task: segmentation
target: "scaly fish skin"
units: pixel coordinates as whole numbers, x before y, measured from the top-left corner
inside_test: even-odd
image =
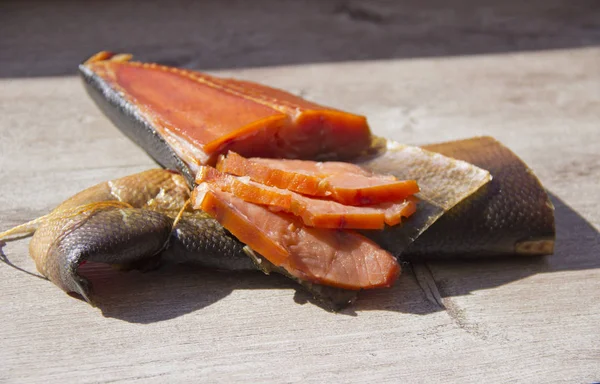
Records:
[[[165,246],[170,235],[173,220],[162,213],[116,205],[93,204],[82,207],[76,216],[58,214],[46,221],[36,232],[30,244],[30,254],[34,258],[38,271],[66,292],[77,292],[90,303],[90,283],[83,277],[78,274],[78,268],[83,262],[90,261],[127,266],[136,263],[148,263]]]
[[[482,137],[425,146],[425,149],[471,163],[489,171],[492,175],[492,180],[471,197],[447,212],[401,255],[404,260],[416,260],[462,258],[479,258],[487,256],[516,255],[548,255],[553,253],[556,232],[555,228],[554,209],[547,193],[531,169],[509,149],[491,137]]]
[[[391,227],[379,232],[365,232],[365,234],[403,261],[418,261],[459,258],[480,258],[505,255],[523,255],[540,256],[552,254],[555,237],[554,209],[547,193],[532,171],[509,149],[491,137],[479,137],[469,139],[422,146],[426,151],[420,152],[411,147],[384,141],[378,145],[383,153],[358,163],[374,172],[389,173],[399,178],[416,178],[422,191],[416,195],[421,199],[416,212],[403,226]],[[486,169],[491,176],[491,182],[477,183],[483,180],[476,169]],[[465,164],[472,164],[478,167],[465,168]],[[471,197],[462,199],[466,191]],[[451,162],[448,158],[457,159]]]
[[[98,184],[79,193],[64,202],[47,215],[24,227],[30,233],[35,232],[30,243],[30,253],[40,273],[66,292],[76,292],[89,301],[91,285],[86,279],[78,274],[78,266],[87,261],[139,268],[160,262],[184,263],[189,262],[208,267],[230,270],[256,270],[256,266],[243,251],[244,245],[234,238],[212,218],[200,211],[187,211],[177,218],[189,197],[190,191],[183,176],[168,170],[154,169],[118,179]],[[12,231],[8,231],[0,237],[10,236]]]
[[[168,246],[161,254],[161,260],[166,263],[172,263],[183,264],[187,263],[220,270],[239,271],[255,271],[257,267],[252,259],[248,257],[244,250],[245,245],[234,237],[215,220],[202,211],[185,212],[171,233],[171,237]]]

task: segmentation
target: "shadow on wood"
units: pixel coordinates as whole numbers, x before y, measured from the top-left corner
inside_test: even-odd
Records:
[[[137,271],[123,272],[117,271],[104,264],[85,269],[87,265],[80,268],[80,272],[92,281],[94,289],[93,302],[102,312],[104,316],[135,323],[152,323],[178,317],[204,308],[229,295],[235,289],[283,289],[293,287],[294,283],[280,276],[267,277],[259,273],[231,273],[208,270],[193,266],[165,265],[159,270],[144,273]]]
[[[428,263],[441,297],[448,297],[466,295],[477,290],[493,288],[540,273],[549,273],[561,271],[582,270],[600,268],[600,233],[583,217],[556,196],[550,193],[551,199],[555,207],[557,235],[554,255],[545,257],[514,257],[493,259],[484,261],[461,260]]]
[[[294,301],[300,305],[316,305],[326,310],[330,309],[296,283],[282,276],[275,274],[267,276],[260,273],[233,273],[213,271],[192,266],[164,266],[160,270],[143,273],[136,271],[123,273],[102,265],[81,272],[93,282],[94,290],[93,302],[102,312],[104,316],[135,323],[149,323],[163,321],[202,309],[228,296],[235,290],[244,290],[291,289],[295,290]],[[341,315],[356,316],[359,311],[370,309],[396,311],[405,313],[428,314],[440,309],[423,298],[423,295],[416,282],[408,264],[405,268],[405,273],[392,289],[366,291],[359,294],[358,303],[340,311]],[[267,299],[265,292],[261,293]]]
[[[224,3],[214,0],[197,2],[182,0],[168,2],[147,1],[142,4],[133,0],[116,2],[96,1],[4,1],[0,3],[0,77],[18,77],[75,75],[78,63],[100,50],[134,53],[139,60],[203,70],[327,62],[477,54],[596,46],[600,43],[600,3],[590,0],[577,1],[559,0],[510,1],[430,0],[425,2],[376,0],[372,1],[283,1],[264,0]]]

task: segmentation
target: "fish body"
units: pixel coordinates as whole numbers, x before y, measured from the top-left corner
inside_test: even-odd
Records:
[[[417,213],[401,227],[391,227],[384,230],[365,233],[398,257],[405,259],[425,259],[455,257],[482,257],[501,254],[543,255],[552,253],[555,234],[553,208],[545,191],[533,173],[515,154],[498,142],[490,138],[477,138],[472,140],[438,144],[419,148],[407,146],[370,135],[369,147],[365,150],[363,140],[359,150],[352,149],[353,155],[350,161],[373,173],[392,175],[399,180],[416,180],[421,188]],[[187,159],[194,154],[184,155],[160,134],[161,127],[140,113],[141,105],[127,94],[127,90],[113,80],[122,66],[134,65],[141,80],[147,70],[152,75],[158,70],[164,72],[168,68],[154,65],[132,64],[129,56],[102,53],[83,64],[80,70],[89,93],[112,121],[162,165],[182,173],[190,185],[194,186],[194,176]],[[305,189],[298,192],[325,195],[329,192],[320,178],[310,178],[310,173],[305,170],[302,178],[290,177],[288,172],[268,173],[274,186],[294,189],[294,185]],[[262,95],[280,96],[282,105],[292,101],[315,111],[331,110],[311,103],[304,104],[285,92],[257,85]],[[179,92],[175,90],[158,110],[181,108]],[[278,148],[269,139],[260,143],[262,154],[271,157],[266,151]],[[348,156],[349,152],[339,145],[328,156],[332,158]],[[268,165],[269,159],[262,159],[263,164],[252,164],[252,171],[245,169],[244,174],[256,174],[260,168]],[[182,70],[168,69],[172,75],[186,77],[189,73]],[[243,135],[236,138],[237,145],[246,146]],[[301,169],[300,165],[291,160],[290,169]],[[224,84],[228,81],[210,77],[211,81]],[[445,216],[441,223],[428,230],[441,216]],[[159,89],[162,81],[155,78],[152,83]],[[430,232],[420,240],[414,241],[426,231]],[[251,138],[246,144],[252,147],[255,143]],[[233,80],[234,88],[240,82]],[[357,126],[349,124],[351,131]],[[241,153],[247,157],[253,154]]]
[[[90,283],[78,274],[78,266],[88,260],[137,268],[163,262],[189,262],[224,270],[259,270],[284,274],[319,296],[335,302],[337,306],[353,302],[355,289],[390,286],[400,270],[396,260],[425,260],[442,258],[483,257],[511,254],[544,255],[552,253],[555,234],[553,207],[543,187],[527,166],[512,152],[492,138],[477,138],[464,141],[437,144],[419,148],[372,136],[365,118],[314,104],[282,91],[247,82],[213,77],[196,72],[156,65],[131,62],[131,56],[102,52],[79,66],[88,93],[108,118],[164,168],[99,184],[68,199],[49,214],[0,234],[0,240],[17,234],[34,233],[29,249],[39,271],[63,290],[78,293],[89,300]],[[252,206],[227,192],[211,188],[190,194],[202,165],[215,164],[219,156],[233,149],[244,156],[283,157],[314,160],[329,159],[345,160],[336,166],[362,170],[353,174],[356,180],[375,174],[387,175],[388,186],[400,180],[415,180],[418,187],[416,211],[399,225],[357,232],[307,227],[295,217],[276,214],[261,206]],[[312,185],[317,197],[341,199],[360,205],[380,202],[343,188],[348,185],[347,171],[340,180],[331,175],[327,185],[320,175]],[[233,234],[222,226],[223,218],[235,222]],[[267,235],[272,230],[283,232],[283,237]],[[347,260],[362,260],[362,264],[349,265]],[[246,220],[255,213],[262,221]],[[299,186],[309,178],[292,180]],[[358,259],[346,258],[358,251]]]

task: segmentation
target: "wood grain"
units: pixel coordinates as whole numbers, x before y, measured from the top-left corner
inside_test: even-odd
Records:
[[[102,382],[333,382],[591,382],[600,380],[600,202],[597,195],[600,177],[600,48],[587,48],[512,54],[322,64],[223,71],[219,74],[254,80],[302,94],[309,99],[367,115],[377,134],[414,144],[492,134],[515,151],[532,167],[552,194],[556,207],[558,238],[556,254],[548,259],[505,259],[482,262],[446,262],[415,266],[416,275],[409,266],[394,289],[363,293],[355,307],[334,315],[308,302],[309,297],[283,278],[257,274],[229,274],[178,267],[147,273],[119,273],[104,269],[90,271],[99,297],[98,309],[65,294],[49,283],[0,264],[0,381],[25,383]],[[70,195],[94,183],[152,167],[152,161],[111,126],[87,98],[78,79],[72,77],[30,79],[0,79],[0,231],[43,214]],[[35,271],[27,252],[27,240],[6,244],[1,251],[18,266]]]

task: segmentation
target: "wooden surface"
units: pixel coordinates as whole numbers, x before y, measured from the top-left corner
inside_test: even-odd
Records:
[[[149,61],[158,61],[169,65],[210,69],[257,67],[306,63],[422,57],[433,57],[597,46],[600,42],[600,3],[596,0],[294,0],[229,0],[225,7],[221,0],[145,0],[142,4],[135,0],[104,1],[100,0],[2,0],[0,7],[0,77],[26,77],[74,74],[74,64],[102,49],[136,53]]]
[[[387,57],[370,61],[336,62],[215,71],[221,74],[258,81],[303,95],[312,100],[367,115],[376,134],[415,144],[491,134],[515,151],[531,166],[551,194],[556,207],[557,233],[556,255],[548,258],[519,258],[490,261],[432,263],[407,268],[393,289],[363,293],[354,307],[334,315],[309,302],[309,296],[282,277],[253,274],[226,274],[191,268],[175,267],[147,273],[92,272],[98,299],[98,309],[65,294],[50,283],[0,264],[0,382],[188,382],[192,379],[213,382],[588,382],[600,381],[600,123],[600,48],[592,46],[541,51],[419,58]],[[32,78],[16,70],[19,60],[3,51],[2,59],[14,69],[1,72],[0,91],[0,231],[42,215],[65,198],[90,185],[152,167],[152,161],[118,132],[88,99],[77,77],[46,77],[57,73],[52,59],[47,66],[38,63]],[[35,273],[25,240],[2,246],[2,253],[18,266]]]

